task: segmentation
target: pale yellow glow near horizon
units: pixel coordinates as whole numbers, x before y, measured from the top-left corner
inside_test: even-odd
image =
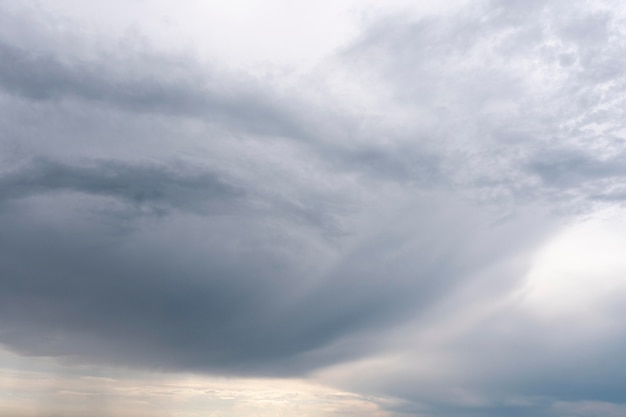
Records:
[[[103,368],[62,365],[51,359],[21,357],[7,352],[0,352],[3,359],[0,369],[0,415],[16,417],[39,417],[46,416],[83,417],[87,415],[94,417],[235,417],[244,416],[267,417],[388,417],[388,413],[380,409],[377,399],[336,389],[301,379],[222,378],[207,376],[126,371]],[[12,367],[6,363],[12,359],[18,366]],[[24,364],[27,369],[19,369],[19,363]]]

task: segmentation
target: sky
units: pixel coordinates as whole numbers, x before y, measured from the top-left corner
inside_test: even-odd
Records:
[[[626,415],[626,324],[626,109],[626,7],[617,0],[423,0],[263,0],[111,0],[105,3],[79,0],[0,0],[0,415],[19,417],[478,417],[617,417]]]

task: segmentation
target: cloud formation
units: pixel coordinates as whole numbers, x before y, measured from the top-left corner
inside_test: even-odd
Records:
[[[307,377],[365,395],[397,399],[383,405],[392,416],[591,415],[612,415],[623,410],[621,354],[626,337],[618,319],[626,288],[621,284],[626,265],[611,262],[626,244],[613,236],[624,227],[618,217],[624,197],[624,52],[623,13],[612,2],[492,1],[473,3],[434,15],[387,14],[367,23],[356,40],[305,74],[281,76],[230,71],[187,53],[166,52],[133,35],[118,38],[62,29],[63,19],[5,1],[0,6],[0,208],[0,344],[21,355],[54,357],[67,363],[228,376]],[[567,269],[568,257],[589,261]],[[558,302],[561,293],[579,302]],[[581,244],[591,234],[594,245]]]

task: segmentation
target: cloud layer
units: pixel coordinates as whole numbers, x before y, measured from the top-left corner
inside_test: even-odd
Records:
[[[619,212],[624,196],[624,60],[626,45],[622,12],[612,2],[492,1],[469,4],[437,15],[388,14],[369,21],[353,42],[305,73],[241,73],[184,52],[163,51],[138,35],[92,34],[40,9],[0,1],[0,344],[22,355],[53,357],[68,363],[229,376],[307,377],[356,392],[399,399],[386,410],[394,416],[617,415],[623,408],[621,355],[626,337],[618,319],[625,288],[620,277],[626,265],[611,262],[626,243],[615,237],[623,228]],[[558,302],[563,292],[579,303]],[[571,261],[573,252],[588,263]]]

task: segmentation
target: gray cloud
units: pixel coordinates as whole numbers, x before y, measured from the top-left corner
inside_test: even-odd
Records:
[[[544,321],[511,300],[531,266],[530,255],[553,230],[563,212],[584,210],[598,201],[623,201],[624,40],[617,11],[555,1],[491,1],[472,4],[449,14],[417,19],[391,15],[376,22],[332,63],[362,77],[361,89],[382,95],[367,111],[358,111],[323,84],[324,69],[296,85],[222,72],[187,55],[175,56],[135,47],[132,53],[86,39],[89,54],[55,31],[47,32],[31,22],[32,37],[21,41],[16,28],[0,30],[0,154],[0,343],[21,354],[59,357],[67,361],[232,375],[301,376],[375,355],[405,355],[406,363],[376,372],[375,382],[357,373],[342,383],[351,389],[403,398],[403,405],[389,409],[398,415],[476,416],[531,415],[551,417],[574,414],[584,402],[622,403],[624,331],[588,345],[556,350],[564,321]],[[426,379],[421,354],[447,357],[446,369]],[[438,330],[454,335],[430,346],[420,338]],[[589,341],[590,335],[572,330],[567,335]],[[473,317],[477,305],[490,311]],[[611,311],[618,316],[622,311],[616,302]]]
[[[477,186],[516,199],[545,198],[555,192],[552,174],[564,169],[564,161],[577,154],[582,159],[572,160],[565,175],[578,181],[579,188],[572,183],[565,187],[570,199],[574,193],[579,202],[594,193],[585,186],[588,181],[597,180],[600,171],[618,172],[614,169],[623,151],[622,122],[625,80],[620,61],[626,45],[620,29],[620,16],[606,8],[593,11],[581,6],[555,2],[483,2],[458,10],[451,16],[423,18],[415,21],[402,17],[385,19],[363,35],[361,41],[347,51],[347,61],[361,69],[369,63],[369,72],[393,89],[397,98],[411,108],[416,117],[436,120],[438,124],[424,134],[440,159],[439,170],[446,179],[473,192]],[[549,168],[552,162],[560,167]]]
[[[403,103],[418,120],[437,120],[436,124],[413,142],[417,146],[430,146],[439,159],[439,172],[454,191],[503,211],[512,206],[530,210],[535,202],[558,212],[586,212],[597,203],[622,202],[624,194],[623,143],[624,75],[620,61],[624,53],[623,16],[608,3],[593,9],[584,4],[557,2],[487,2],[476,3],[447,15],[412,20],[404,15],[383,19],[363,35],[360,41],[346,52],[345,60],[391,88],[397,101]],[[371,376],[369,372],[347,367],[351,380],[364,379],[347,385],[379,394],[392,394],[410,402],[404,409],[392,410],[399,415],[476,416],[525,415],[558,416],[586,414],[584,402],[606,404],[597,408],[599,415],[618,415],[625,400],[619,389],[624,378],[619,353],[625,339],[621,326],[616,325],[610,336],[594,341],[594,324],[584,327],[563,317],[554,319],[538,318],[530,311],[507,307],[471,324],[453,338],[431,347],[420,338],[420,332],[435,333],[448,325],[433,318],[417,327],[406,348],[390,347],[404,356],[404,366]],[[502,270],[501,275],[479,290],[484,310],[501,299],[516,306],[515,289],[523,285],[524,270]],[[516,283],[490,293],[508,277]],[[434,356],[433,368],[409,364],[428,362]],[[618,314],[611,309],[597,314],[607,318]],[[614,300],[624,300],[624,293],[618,291]],[[569,403],[572,408],[556,406],[561,401]],[[450,293],[442,299],[455,299]]]
[[[207,213],[226,209],[232,210],[236,200],[243,198],[243,192],[211,173],[196,173],[176,172],[176,168],[156,165],[134,166],[114,161],[96,161],[84,166],[73,166],[49,160],[38,160],[34,161],[25,168],[0,176],[0,195],[5,202],[12,200],[49,193],[72,192],[112,197],[123,201],[135,207],[157,213],[166,211],[172,208],[178,208]]]
[[[213,79],[194,63],[182,65],[167,57],[159,57],[146,51],[138,57],[126,56],[121,52],[100,51],[100,56],[85,59],[61,52],[33,51],[3,42],[0,47],[0,84],[5,91],[33,100],[57,102],[64,99],[86,100],[96,105],[100,103],[125,111],[145,112],[171,116],[188,116],[227,122],[241,130],[264,134],[306,137],[306,133],[295,119],[296,115],[287,108],[276,104],[276,100],[263,91],[254,91],[259,86],[225,79]],[[134,69],[133,60],[138,67]]]
[[[469,243],[459,240],[453,247],[446,236],[439,246],[430,248],[426,238],[409,238],[402,224],[386,221],[383,228],[373,227],[374,241],[359,243],[347,252],[308,235],[307,226],[264,212],[228,210],[210,218],[205,211],[190,215],[174,212],[149,220],[133,220],[131,229],[119,231],[120,221],[109,211],[102,211],[111,196],[136,203],[135,196],[89,180],[88,174],[74,182],[51,175],[49,180],[37,182],[48,187],[44,192],[16,195],[0,217],[3,232],[2,316],[4,324],[2,339],[6,345],[26,354],[48,355],[153,368],[202,371],[232,374],[297,374],[368,351],[366,346],[332,349],[334,343],[351,335],[357,336],[433,305],[471,271],[489,260],[461,255]],[[424,203],[420,215],[437,224],[450,221],[448,215],[432,217],[439,203]],[[69,184],[75,190],[94,196],[87,199],[62,193]],[[179,194],[162,193],[160,199],[170,198],[184,207],[185,199]],[[423,219],[412,218],[417,229],[427,230]],[[417,267],[412,248],[420,248],[421,265]],[[330,251],[343,254],[338,262]]]

